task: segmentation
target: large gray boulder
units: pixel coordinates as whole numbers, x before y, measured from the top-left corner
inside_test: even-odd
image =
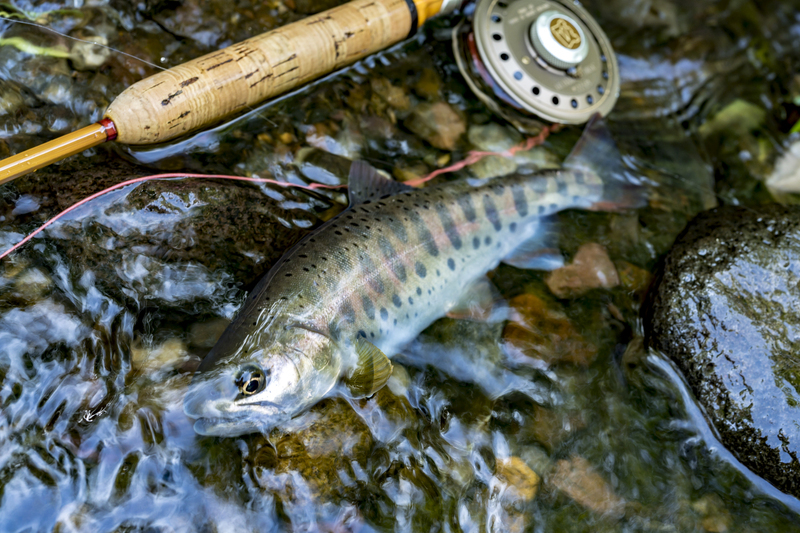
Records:
[[[644,311],[647,342],[673,359],[682,371],[700,403],[704,406],[722,441],[742,463],[784,491],[800,497],[800,303],[800,206],[787,207],[770,204],[752,208],[724,207],[704,212],[697,216],[679,236],[657,275]]]

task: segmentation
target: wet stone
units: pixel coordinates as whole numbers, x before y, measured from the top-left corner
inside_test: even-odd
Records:
[[[786,492],[800,497],[800,361],[800,208],[768,204],[752,208],[725,207],[705,212],[696,217],[678,238],[659,271],[645,307],[645,328],[647,343],[673,359],[684,374],[696,397],[706,410],[722,441],[742,463]]]
[[[348,404],[342,399],[333,399],[317,404],[307,416],[312,421],[297,431],[282,435],[270,435],[269,440],[260,435],[252,438],[251,449],[272,448],[268,442],[274,443],[275,453],[255,453],[252,463],[254,467],[272,470],[272,474],[259,476],[269,484],[273,477],[298,472],[316,494],[329,494],[352,484],[360,476],[352,469],[364,468],[372,446],[372,439],[369,429]]]
[[[571,264],[555,270],[547,276],[546,281],[548,287],[554,295],[560,298],[567,298],[579,296],[591,290],[600,288],[607,289],[618,286],[620,282],[619,275],[606,250],[602,245],[595,243],[586,243],[579,248]]]
[[[533,409],[533,420],[531,426],[525,429],[536,441],[540,443],[551,453],[576,430],[585,426],[585,422],[579,412],[569,413],[565,413],[539,405],[535,405]]]
[[[522,141],[522,136],[515,130],[510,127],[493,122],[483,125],[476,125],[470,126],[467,136],[470,143],[478,150],[496,152],[502,152],[507,150],[518,144]]]
[[[511,457],[503,459],[497,458],[496,465],[495,476],[499,479],[507,484],[507,490],[515,497],[526,501],[530,501],[536,496],[540,483],[540,478],[520,457]]]
[[[444,102],[437,102],[433,104],[424,103],[416,106],[413,112],[404,122],[405,126],[415,134],[424,139],[434,147],[445,150],[454,150],[460,138],[466,131],[465,119],[451,106]]]
[[[507,157],[492,155],[484,158],[469,166],[470,171],[479,179],[486,179],[503,176],[513,173],[518,169],[517,163],[512,159]]]
[[[613,489],[603,476],[584,458],[579,456],[574,456],[567,460],[559,460],[556,464],[548,479],[548,483],[562,493],[580,505],[599,514],[621,517],[624,513],[626,504],[624,500],[615,494]]]
[[[408,96],[403,88],[393,85],[387,78],[373,78],[370,82],[372,90],[376,94],[391,107],[398,110],[406,110],[410,107],[411,103]]]
[[[700,523],[702,527],[706,532],[713,533],[724,533],[730,530],[732,525],[732,518],[729,512],[725,508],[721,499],[718,495],[711,493],[703,496],[691,504],[692,509],[702,517]]]
[[[534,294],[524,294],[510,300],[509,304],[515,311],[503,332],[503,337],[511,349],[517,350],[528,357],[539,359],[551,364],[562,362],[585,366],[589,365],[597,354],[596,346],[584,339],[566,315],[554,304],[549,304]]]

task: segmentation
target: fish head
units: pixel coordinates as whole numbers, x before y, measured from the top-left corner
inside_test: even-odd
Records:
[[[326,334],[300,326],[279,327],[279,334],[249,336],[227,357],[215,348],[213,365],[201,366],[184,399],[184,412],[196,420],[194,428],[197,434],[215,436],[236,436],[257,432],[264,433],[288,421],[325,397],[337,383],[342,369],[342,357],[337,343]]]

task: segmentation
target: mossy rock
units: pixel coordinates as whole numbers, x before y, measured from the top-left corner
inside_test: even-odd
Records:
[[[702,213],[695,218],[677,239],[657,275],[645,308],[646,339],[649,345],[670,356],[681,370],[718,431],[722,441],[744,465],[790,494],[800,496],[800,312],[800,206],[787,207],[768,204],[752,208],[724,207]]]

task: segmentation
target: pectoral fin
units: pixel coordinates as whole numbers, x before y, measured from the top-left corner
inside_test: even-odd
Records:
[[[503,262],[512,266],[523,269],[551,271],[564,266],[564,260],[558,248],[558,239],[557,222],[554,217],[547,217],[540,220],[534,234],[526,240],[518,244],[516,248],[507,256],[503,258]]]
[[[393,367],[388,357],[369,341],[359,337],[354,344],[357,356],[357,364],[343,381],[354,398],[371,396],[386,384],[392,374]]]

